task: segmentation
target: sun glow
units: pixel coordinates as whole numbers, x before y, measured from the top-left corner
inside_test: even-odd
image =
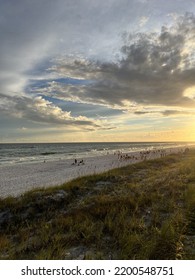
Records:
[[[185,93],[182,95],[191,99],[195,99],[195,86],[188,88],[183,92]]]

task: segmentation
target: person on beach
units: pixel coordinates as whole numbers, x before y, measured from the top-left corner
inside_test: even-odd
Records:
[[[72,164],[73,165],[77,165],[77,160],[76,158]]]
[[[83,159],[78,162],[76,158],[72,164],[73,165],[79,165],[77,166],[84,165],[85,164],[83,160]]]
[[[78,165],[82,164],[80,165],[84,165],[84,163],[83,159],[78,163]]]

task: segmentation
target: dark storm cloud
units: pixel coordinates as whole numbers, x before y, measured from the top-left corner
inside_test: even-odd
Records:
[[[122,57],[117,63],[107,63],[93,62],[85,60],[69,60],[63,59],[59,60],[59,64],[53,67],[53,70],[57,72],[61,75],[87,79],[91,79],[93,83],[81,86],[63,86],[56,83],[51,84],[49,88],[45,89],[59,98],[72,101],[106,105],[107,106],[117,106],[128,109],[130,104],[174,106],[185,107],[195,107],[195,100],[189,96],[185,96],[184,92],[188,88],[195,86],[194,78],[195,76],[195,47],[194,43],[195,37],[195,18],[192,13],[188,13],[183,16],[179,17],[173,26],[169,27],[162,27],[161,33],[145,33],[131,34],[126,37],[126,43],[121,47]]]

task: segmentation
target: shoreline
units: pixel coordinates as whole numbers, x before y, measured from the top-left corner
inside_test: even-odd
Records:
[[[29,191],[35,188],[45,188],[62,185],[62,184],[70,181],[77,178],[89,175],[99,174],[108,171],[112,169],[118,168],[143,161],[162,157],[169,154],[183,152],[186,146],[182,147],[178,147],[166,148],[162,150],[153,150],[146,154],[142,154],[139,152],[133,152],[126,154],[119,154],[94,157],[83,158],[85,164],[81,165],[73,165],[73,159],[66,160],[62,160],[38,163],[23,164],[12,166],[0,166],[0,198],[4,198],[8,196],[19,196],[27,191]],[[77,158],[78,162],[82,159],[78,159]]]

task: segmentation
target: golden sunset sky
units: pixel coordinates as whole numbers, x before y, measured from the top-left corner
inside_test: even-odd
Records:
[[[32,1],[22,0],[1,0],[0,6],[0,143],[11,142],[80,142],[165,141],[195,141],[195,1],[168,0],[109,0],[105,1],[89,0],[36,0]]]

